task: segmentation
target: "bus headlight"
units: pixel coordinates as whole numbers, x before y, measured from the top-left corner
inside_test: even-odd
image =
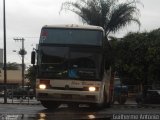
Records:
[[[90,86],[88,90],[91,92],[92,92],[96,91],[96,87],[91,86],[91,88]]]
[[[46,89],[46,85],[44,84],[40,84],[39,87],[41,89]]]

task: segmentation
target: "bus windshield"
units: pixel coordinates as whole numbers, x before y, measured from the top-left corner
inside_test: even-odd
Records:
[[[40,53],[38,57],[39,75],[37,75],[41,78],[50,78],[68,79],[78,79],[93,80],[100,79],[100,67],[102,59],[102,55],[97,52],[88,51],[83,49],[74,47],[75,48],[67,47],[58,47],[46,46],[43,46],[39,47],[39,53]],[[95,51],[95,47],[94,50],[92,51]]]
[[[53,28],[55,29],[47,28],[43,28],[41,32],[40,41],[40,43],[57,44],[70,44],[74,45],[72,44],[79,45],[91,45],[100,46],[102,45],[103,33],[102,31],[98,30],[81,29],[63,29]]]

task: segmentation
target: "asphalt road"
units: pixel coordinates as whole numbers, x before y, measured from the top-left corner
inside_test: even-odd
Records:
[[[91,119],[98,120],[108,120],[112,119],[116,120],[117,116],[117,115],[121,115],[122,119],[119,120],[127,120],[129,119],[124,119],[124,115],[132,115],[132,117],[135,116],[134,120],[138,118],[135,117],[139,117],[143,114],[144,115],[153,115],[151,116],[159,120],[160,118],[160,107],[156,105],[152,106],[147,106],[139,107],[136,105],[114,105],[110,108],[108,108],[100,110],[94,110],[82,105],[81,107],[77,108],[70,108],[66,105],[62,105],[58,108],[55,110],[48,110],[43,107],[44,106],[38,105],[33,105],[15,104],[0,104],[0,120],[2,119],[3,120],[87,120]],[[145,119],[143,117],[143,120],[148,120],[147,118]]]

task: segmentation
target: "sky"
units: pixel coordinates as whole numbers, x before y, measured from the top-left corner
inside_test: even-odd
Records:
[[[18,42],[14,41],[14,38],[22,38],[22,36],[25,40],[24,45],[25,43],[25,48],[27,52],[27,55],[25,55],[25,62],[26,64],[30,64],[30,58],[32,49],[35,48],[35,47],[38,42],[41,28],[45,25],[60,24],[82,24],[78,16],[73,13],[69,11],[64,11],[60,12],[61,7],[62,3],[66,1],[67,0],[5,0],[6,2],[6,23],[7,51],[7,62],[14,62],[21,63],[21,56],[17,54],[21,47],[21,42]],[[159,4],[160,6],[160,0],[140,0],[143,5],[137,5],[140,10],[140,18],[139,18],[141,23],[140,32],[146,31],[150,31],[154,29],[160,28],[160,9]],[[128,33],[129,32],[135,32],[139,31],[138,26],[135,24],[131,24],[123,29],[119,30],[119,32],[111,35],[117,37],[122,37]],[[0,3],[0,48],[3,48],[3,0],[1,0]],[[13,52],[13,50],[15,50],[18,52]],[[77,0],[73,0],[71,1],[75,1]]]

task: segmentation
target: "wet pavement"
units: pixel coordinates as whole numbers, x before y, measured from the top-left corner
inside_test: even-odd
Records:
[[[58,108],[54,110],[48,110],[39,104],[39,102],[35,100],[33,100],[32,103],[28,104],[23,101],[22,103],[10,104],[12,103],[6,104],[0,104],[0,120],[91,120],[89,119],[98,120],[109,120],[114,118],[114,115],[120,115],[118,114],[124,115],[128,114],[132,115],[148,114],[160,115],[160,106],[158,105],[144,106],[138,107],[134,100],[128,100],[125,105],[118,105],[115,101],[115,104],[109,108],[101,109],[102,110],[95,109],[91,109],[88,107],[84,105],[82,105],[78,108],[70,108],[66,105],[62,105]]]
[[[6,120],[88,120],[92,119],[97,120],[109,120],[113,118],[113,115],[120,114],[137,114],[135,115],[142,114],[152,114],[159,115],[160,111],[160,107],[143,107],[139,108],[138,106],[134,105],[114,105],[110,107],[112,108],[107,108],[99,110],[94,110],[82,105],[78,108],[70,108],[66,105],[62,105],[58,108],[54,110],[48,110],[43,107],[44,106],[38,105],[32,105],[14,104],[0,104],[0,116],[1,118],[4,117],[9,119],[3,119]]]

